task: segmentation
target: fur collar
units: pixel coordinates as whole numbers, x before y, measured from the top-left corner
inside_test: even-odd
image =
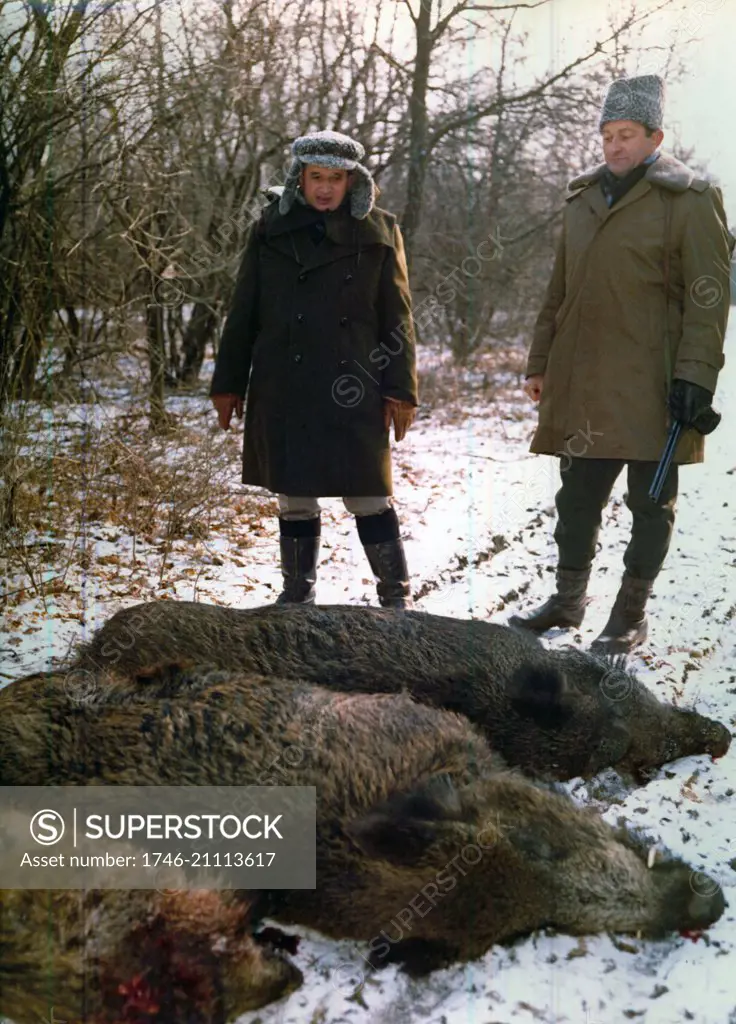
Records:
[[[694,184],[702,182],[689,167],[670,154],[661,151],[659,158],[648,167],[643,179],[653,184],[666,188],[674,192],[684,192]],[[575,178],[568,185],[568,191],[576,191],[589,186],[598,181],[606,168],[605,162]]]
[[[394,248],[394,235],[395,215],[374,205],[369,214],[359,219],[351,216],[346,207],[326,217],[327,237],[338,244],[358,247],[362,245],[379,244]],[[322,215],[305,203],[295,201],[286,214],[282,214],[280,201],[283,195],[282,186],[272,186],[261,190],[270,203],[263,209],[264,221],[264,234],[269,239],[306,226]]]

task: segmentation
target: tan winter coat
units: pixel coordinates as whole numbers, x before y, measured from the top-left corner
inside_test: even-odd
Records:
[[[718,373],[724,362],[723,347],[730,297],[729,263],[734,241],[728,232],[720,189],[699,178],[675,157],[662,153],[645,175],[609,210],[599,183],[605,164],[570,182],[563,230],[544,304],[537,321],[526,372],[545,375],[537,429],[530,448],[533,453],[653,461],[660,459],[669,423],[666,402],[670,379],[681,378],[715,391]],[[689,429],[683,433],[674,460],[679,463],[703,462],[703,437]],[[669,303],[665,298],[665,234],[669,236]]]

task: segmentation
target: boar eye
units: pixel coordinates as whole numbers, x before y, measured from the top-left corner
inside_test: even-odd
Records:
[[[591,760],[589,769],[594,773],[605,767],[615,767],[625,758],[631,744],[631,737],[627,726],[619,719],[609,719],[603,726],[604,732],[602,740]]]
[[[512,844],[530,858],[552,862],[564,860],[569,856],[569,850],[552,844],[547,837],[530,827],[515,827],[509,831],[509,837]]]

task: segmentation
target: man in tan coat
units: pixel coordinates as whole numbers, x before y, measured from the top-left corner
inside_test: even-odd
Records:
[[[633,516],[632,534],[624,556],[625,573],[608,622],[593,647],[608,653],[625,653],[647,638],[646,603],[667,553],[673,531],[679,464],[703,462],[703,438],[723,357],[723,343],[729,307],[729,263],[734,241],[728,232],[720,190],[660,149],[664,83],[657,75],[613,81],[604,102],[600,122],[605,163],[571,182],[555,264],[528,358],[526,391],[539,405],[539,421],[530,451],[560,457],[562,486],[556,497],[557,589],[551,598],[530,614],[513,616],[510,623],[541,633],[553,627],[579,627],[585,612],[587,587],[604,506],[623,467],[627,465],[627,504]],[[672,420],[679,420],[684,428],[658,502],[647,496]]]

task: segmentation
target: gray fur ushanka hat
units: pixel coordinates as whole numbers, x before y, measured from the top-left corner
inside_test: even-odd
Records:
[[[661,129],[663,120],[664,96],[664,81],[660,76],[652,74],[629,78],[624,78],[613,81],[607,92],[600,115],[599,128],[609,121],[622,120],[629,120],[641,123],[651,129]]]
[[[355,173],[355,180],[349,192],[351,215],[357,219],[364,219],[371,211],[375,203],[376,188],[370,171],[359,162],[365,154],[365,149],[360,143],[339,132],[328,130],[297,137],[292,146],[293,160],[285,180],[284,189],[279,202],[279,212],[283,215],[288,213],[296,198],[302,168],[308,164],[345,169]]]

